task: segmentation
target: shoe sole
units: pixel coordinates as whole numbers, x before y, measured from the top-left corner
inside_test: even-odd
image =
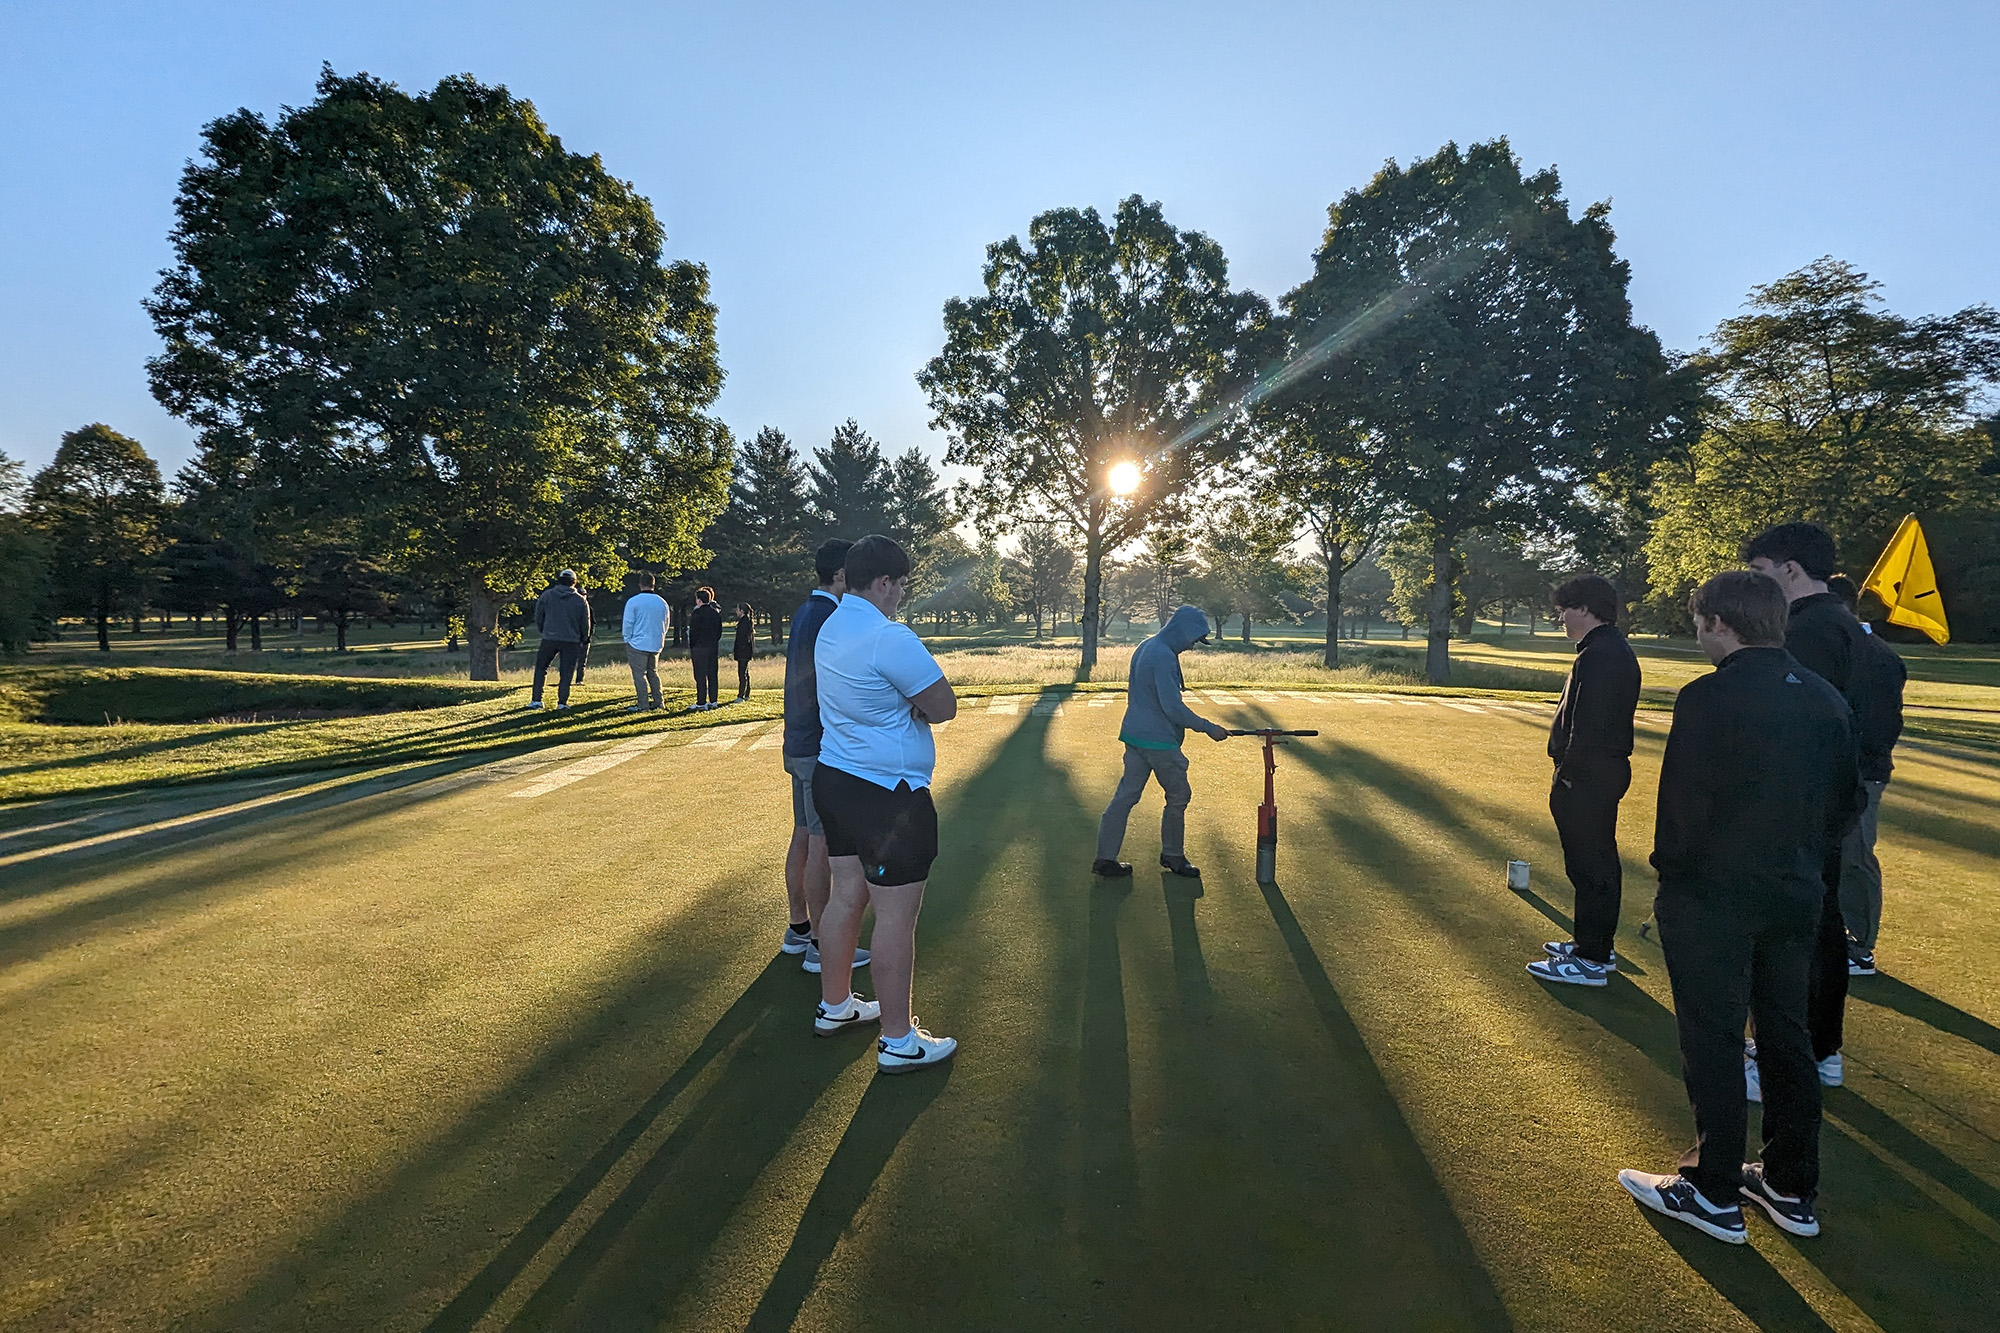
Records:
[[[1663,1216],[1685,1223],[1722,1242],[1739,1245],[1747,1244],[1747,1231],[1734,1231],[1718,1227],[1704,1220],[1666,1206],[1655,1190],[1648,1188],[1644,1191],[1626,1182],[1621,1175],[1618,1182],[1623,1189],[1642,1205]]]
[[[802,963],[802,971],[814,975],[822,974],[823,969],[821,965],[809,961]],[[872,959],[858,958],[851,966],[851,971],[869,966]]]
[[[1566,984],[1590,987],[1604,987],[1608,985],[1608,978],[1573,977],[1555,974],[1541,970],[1531,963],[1525,969],[1538,980],[1558,984]]]
[[[796,956],[804,953],[808,946],[802,943],[798,944],[781,943],[781,953],[791,956]]]
[[[1811,1224],[1801,1224],[1783,1214],[1772,1202],[1745,1186],[1739,1190],[1744,1199],[1759,1206],[1778,1227],[1791,1234],[1803,1237],[1814,1237],[1820,1233],[1820,1226],[1816,1218]]]

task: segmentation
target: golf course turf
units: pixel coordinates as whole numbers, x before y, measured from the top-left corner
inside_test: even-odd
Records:
[[[1854,982],[1844,1088],[1828,1092],[1821,1237],[1798,1241],[1752,1217],[1750,1247],[1728,1248],[1637,1208],[1612,1180],[1620,1166],[1668,1171],[1691,1135],[1660,951],[1637,934],[1653,891],[1644,863],[1666,713],[1641,712],[1634,787],[1620,824],[1628,881],[1619,975],[1604,991],[1542,986],[1522,971],[1543,940],[1566,937],[1568,891],[1546,810],[1545,706],[1491,700],[1237,692],[1195,706],[1233,725],[1317,726],[1323,734],[1281,752],[1279,883],[1259,888],[1250,871],[1262,764],[1254,742],[1192,740],[1191,884],[1154,870],[1156,787],[1133,814],[1123,883],[1088,875],[1095,821],[1118,775],[1118,694],[985,699],[939,733],[942,847],[920,928],[916,1011],[963,1047],[943,1070],[877,1080],[868,1038],[813,1040],[815,982],[777,952],[789,807],[771,723],[657,733],[402,769],[118,795],[14,809],[0,829],[0,1327],[24,1329],[1577,1329],[1993,1329],[2000,1295],[2000,760],[1977,748],[1921,741],[1905,748],[1883,807],[1884,975]],[[1533,863],[1528,895],[1505,890],[1505,861]]]

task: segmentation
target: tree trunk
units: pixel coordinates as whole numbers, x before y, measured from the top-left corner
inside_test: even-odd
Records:
[[[110,614],[107,606],[100,602],[96,615],[96,623],[97,645],[99,650],[105,652],[111,651],[108,634],[108,628],[110,621]]]
[[[262,651],[261,630],[262,612],[254,612],[248,618],[251,634],[251,648],[254,653]]]
[[[347,633],[349,617],[346,613],[336,612],[335,616],[336,638],[336,651],[344,654],[347,650]]]
[[[1337,553],[1328,558],[1326,563],[1327,611],[1327,622],[1324,659],[1325,665],[1330,668],[1337,668],[1339,664],[1339,652],[1342,569]]]
[[[232,608],[225,608],[224,622],[226,651],[230,653],[236,652],[238,648],[238,638],[244,618]]]
[[[1101,587],[1103,556],[1103,501],[1094,495],[1088,505],[1082,612],[1080,622],[1081,651],[1079,681],[1089,681],[1098,657],[1098,624],[1101,612]]]
[[[1453,581],[1452,558],[1452,535],[1439,531],[1434,538],[1432,587],[1430,591],[1428,611],[1428,638],[1426,660],[1426,677],[1432,685],[1443,685],[1449,683],[1450,665],[1449,651]]]
[[[466,620],[469,655],[469,679],[476,681],[499,681],[498,598],[486,586],[483,579],[474,582],[470,587]]]

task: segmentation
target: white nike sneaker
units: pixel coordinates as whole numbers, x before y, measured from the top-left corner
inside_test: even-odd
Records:
[[[947,1037],[936,1037],[921,1027],[913,1017],[911,1029],[902,1039],[895,1041],[885,1038],[878,1038],[878,1070],[886,1074],[902,1074],[927,1066],[942,1063],[952,1057],[958,1046],[957,1040]]]
[[[864,999],[851,993],[845,1002],[837,1006],[829,1006],[823,1000],[817,1005],[814,1026],[816,1036],[829,1036],[862,1024],[880,1021],[880,1002]]]

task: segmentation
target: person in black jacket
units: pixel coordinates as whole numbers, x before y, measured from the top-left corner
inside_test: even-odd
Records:
[[[737,616],[733,646],[733,655],[738,675],[738,691],[737,702],[746,702],[750,696],[750,664],[755,655],[754,626],[754,613],[748,603],[740,602],[734,607]]]
[[[1858,753],[1849,707],[1837,691],[1783,649],[1787,605],[1778,585],[1760,574],[1730,570],[1703,583],[1690,600],[1699,643],[1717,669],[1680,690],[1661,771],[1652,863],[1660,877],[1655,910],[1698,1138],[1672,1176],[1621,1170],[1618,1182],[1644,1205],[1732,1244],[1746,1241],[1740,1200],[1747,1198],[1793,1235],[1817,1235],[1818,1142],[1822,1101],[1807,1029],[1807,993],[1824,890],[1823,865],[1859,812]],[[1762,1161],[1746,1166],[1747,1109],[1742,1040],[1746,1020],[1755,1017],[1763,1079]]]
[[[1613,942],[1622,901],[1622,869],[1616,839],[1617,809],[1630,784],[1633,720],[1642,680],[1638,660],[1616,622],[1619,604],[1615,588],[1600,576],[1588,574],[1569,579],[1555,590],[1554,599],[1563,628],[1577,647],[1547,744],[1555,769],[1549,804],[1564,852],[1565,870],[1575,892],[1574,939],[1545,944],[1546,957],[1528,964],[1528,972],[1545,981],[1603,987],[1616,964]]]
[[[1875,852],[1879,806],[1893,769],[1892,752],[1903,727],[1903,694],[1908,674],[1901,657],[1862,621],[1864,636],[1856,662],[1853,695],[1861,754],[1861,776],[1869,802],[1842,846],[1839,897],[1847,939],[1849,976],[1874,976],[1877,971],[1874,954],[1883,907],[1882,871]],[[1857,608],[1858,592],[1851,580],[1838,575],[1828,581],[1828,588],[1853,613]]]
[[[723,618],[712,588],[704,586],[696,589],[696,603],[689,616],[688,627],[691,660],[696,689],[695,710],[707,710],[719,706],[719,646],[722,633]]]
[[[1866,635],[1856,617],[1828,587],[1837,565],[1835,542],[1822,527],[1807,523],[1790,523],[1771,528],[1745,544],[1742,555],[1747,567],[1774,580],[1790,602],[1784,645],[1799,663],[1825,680],[1841,694],[1857,719],[1861,714],[1862,672],[1856,668],[1864,656]],[[1811,986],[1810,1010],[1814,1052],[1824,1085],[1839,1086],[1843,1080],[1844,1009],[1848,990],[1848,936],[1840,898],[1841,848],[1830,849],[1823,871],[1825,894]]]

